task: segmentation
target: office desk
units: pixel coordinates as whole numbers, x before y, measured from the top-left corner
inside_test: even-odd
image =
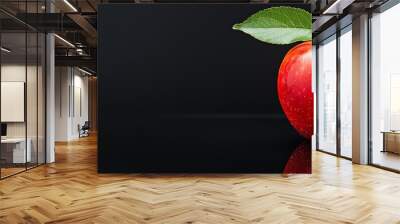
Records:
[[[12,163],[17,164],[22,163],[31,162],[31,156],[32,158],[31,150],[31,146],[32,142],[30,138],[27,139],[27,150],[25,150],[25,138],[7,138],[5,139],[1,139],[2,152],[1,153],[2,159],[3,159],[8,163]]]
[[[398,154],[400,154],[400,131],[384,131],[383,134],[383,152],[390,152]]]

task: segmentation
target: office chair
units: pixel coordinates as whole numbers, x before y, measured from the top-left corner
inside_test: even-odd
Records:
[[[89,136],[89,132],[90,128],[89,121],[85,121],[84,125],[80,127],[80,125],[78,125],[79,134],[79,138],[84,137],[85,137]]]

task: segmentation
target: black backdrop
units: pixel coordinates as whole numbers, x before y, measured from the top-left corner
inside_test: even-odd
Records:
[[[283,113],[278,100],[276,84],[279,66],[285,54],[292,46],[285,45],[281,46],[265,44],[241,32],[232,30],[232,25],[242,21],[250,15],[272,5],[264,4],[108,4],[99,6],[98,23],[98,73],[99,101],[98,168],[99,172],[231,172],[239,173],[258,172],[281,173],[291,153],[303,140],[289,124]],[[295,5],[306,9],[307,5]]]

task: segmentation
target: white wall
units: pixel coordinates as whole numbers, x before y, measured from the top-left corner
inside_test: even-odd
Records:
[[[24,138],[26,136],[30,139],[32,154],[32,161],[36,163],[36,158],[39,158],[39,163],[44,163],[45,135],[44,125],[45,127],[44,108],[45,104],[44,101],[45,97],[44,94],[45,90],[44,77],[41,66],[37,67],[29,64],[26,68],[25,64],[11,63],[6,63],[1,66],[1,82],[24,82],[26,85],[26,108],[24,104],[22,113],[26,112],[27,120],[22,122],[7,122],[7,138]],[[7,110],[7,108],[1,108],[2,111]],[[36,156],[38,152],[40,156]],[[1,97],[7,97],[6,95]]]
[[[75,138],[79,137],[78,126],[79,125],[83,126],[82,125],[86,122],[84,121],[88,121],[88,77],[86,76],[82,76],[82,73],[79,72],[78,75],[76,74],[77,70],[75,70],[74,80],[73,84],[74,88],[73,96],[74,102],[73,101],[74,108],[72,109],[73,113],[72,126],[71,135],[72,133],[73,138]]]
[[[21,65],[22,64],[6,64],[1,66],[1,81],[6,82],[11,82],[15,81],[20,82],[26,82],[25,77],[28,76],[29,85],[33,85],[36,86],[36,79],[34,82],[34,75],[36,78],[36,66],[29,66],[25,67],[25,64]],[[27,109],[29,113],[27,114],[28,118],[28,130],[31,126],[36,131],[36,121],[37,117],[36,114],[30,112],[34,110],[36,111],[36,88],[27,88],[28,104],[29,109]],[[25,122],[7,122],[7,133],[8,137],[25,137]],[[31,96],[35,99],[30,99]],[[29,104],[34,101],[30,106]],[[32,121],[35,124],[31,124]],[[3,110],[7,108],[2,108]],[[29,132],[28,135],[29,138]]]
[[[25,82],[26,69],[25,64],[21,65],[22,64],[9,64],[7,65],[2,65],[1,68],[1,80],[4,81],[18,81]],[[25,137],[25,122],[13,122],[11,123],[7,123],[7,137]],[[32,69],[32,67],[28,67],[28,71]],[[2,110],[4,109],[6,108],[2,108]],[[30,72],[27,73],[30,74]]]
[[[78,125],[83,125],[85,121],[88,121],[88,77],[86,76],[76,68],[68,67],[56,67],[55,97],[55,121],[56,125],[55,138],[56,141],[68,141],[79,138]]]
[[[69,92],[70,78],[70,74],[69,68],[65,67],[56,67],[55,70],[55,141],[67,141],[69,138],[69,125],[68,121],[69,113],[69,98],[68,94]]]

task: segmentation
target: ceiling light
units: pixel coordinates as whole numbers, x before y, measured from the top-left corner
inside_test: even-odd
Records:
[[[74,45],[70,42],[60,36],[56,34],[53,35],[58,38],[60,40],[69,46],[73,48],[75,48],[75,45]]]
[[[12,51],[4,47],[1,47],[1,49],[0,47],[1,51],[8,53],[9,53]]]
[[[65,4],[69,6],[74,12],[78,12],[78,10],[67,0],[63,0]]]
[[[325,15],[339,15],[343,13],[344,9],[345,9],[355,2],[357,0],[335,0],[327,9],[326,8],[322,14]]]
[[[322,14],[340,14],[337,11],[337,9],[335,9],[341,1],[342,0],[337,0],[332,4],[325,10],[324,11]],[[334,9],[336,10],[331,10]],[[332,12],[333,11],[335,12]]]
[[[85,70],[78,67],[78,70],[90,76],[94,75],[93,74]]]

